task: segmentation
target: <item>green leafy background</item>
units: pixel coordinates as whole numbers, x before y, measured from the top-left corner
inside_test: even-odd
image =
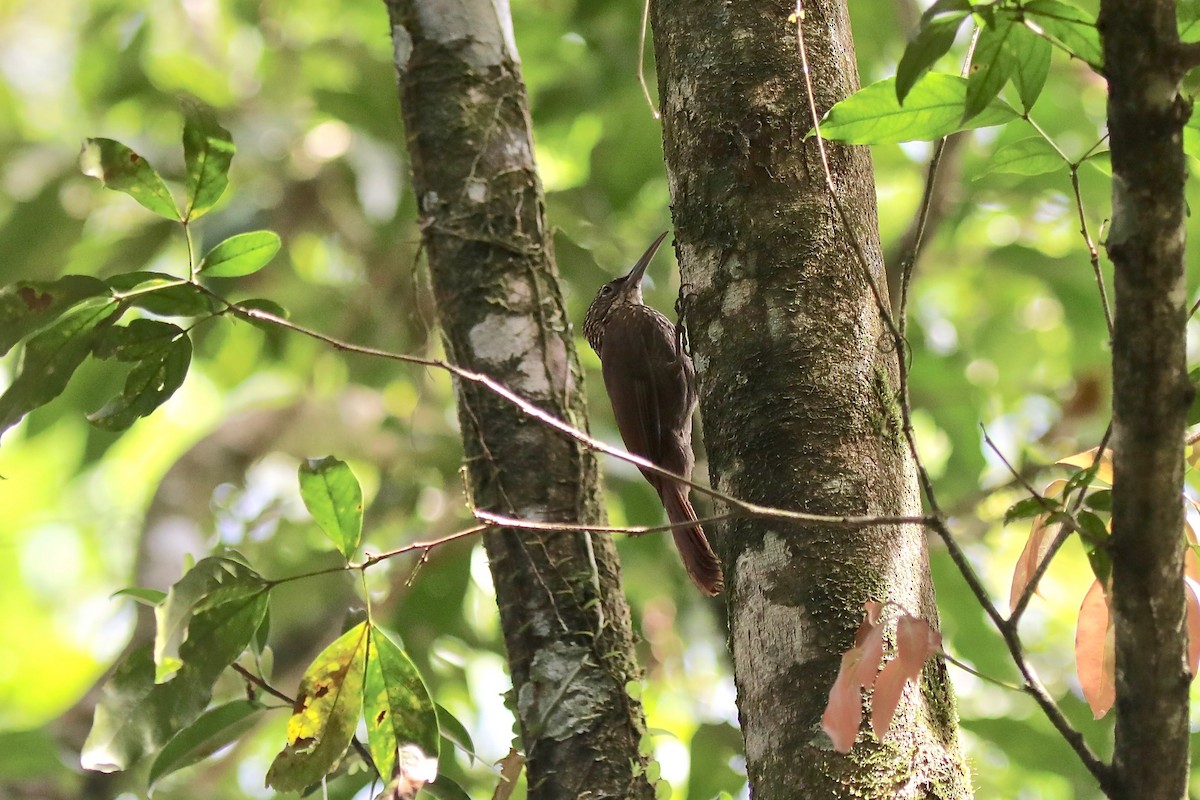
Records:
[[[187,248],[178,226],[80,173],[76,159],[84,139],[107,136],[128,145],[156,167],[182,207],[181,95],[211,105],[237,145],[228,192],[192,231],[197,255],[236,233],[275,230],[283,247],[267,267],[242,277],[213,277],[210,286],[234,298],[269,297],[304,324],[357,343],[411,353],[440,353],[404,155],[386,14],[382,3],[84,1],[0,2],[0,285],[76,273],[104,278],[135,269],[187,276]],[[309,341],[241,322],[222,321],[189,331],[194,353],[186,381],[164,406],[120,434],[90,426],[85,417],[122,392],[126,377],[109,363],[85,363],[59,399],[31,413],[0,447],[0,788],[73,796],[91,780],[55,741],[82,743],[92,719],[77,710],[149,612],[115,590],[135,584],[166,590],[195,559],[220,546],[235,547],[268,579],[340,564],[340,558],[304,511],[295,477],[304,458],[334,453],[351,464],[366,493],[361,552],[380,552],[465,526],[450,380],[438,372],[338,354]],[[1095,445],[1108,419],[1108,339],[1066,169],[1046,169],[1046,148],[1023,144],[1034,132],[1021,121],[972,133],[952,180],[953,199],[920,264],[912,298],[913,396],[920,444],[967,552],[1002,604],[1029,522],[1002,523],[1004,510],[1019,498],[1001,462],[981,444],[980,422],[1013,462],[1033,468]],[[635,5],[597,0],[515,0],[513,12],[559,265],[576,329],[596,286],[625,269],[669,219],[659,131],[636,81],[639,12]],[[619,542],[647,682],[641,688],[661,772],[678,797],[703,798],[746,790],[720,605],[694,593],[663,536]],[[474,796],[488,796],[513,734],[502,645],[483,554],[470,541],[439,548],[419,569],[415,557],[383,563],[366,573],[378,620],[399,635],[437,703],[465,727],[479,758],[443,741],[441,768]],[[1093,783],[1028,699],[954,669],[967,751],[980,797],[1096,798]],[[1054,566],[1022,626],[1039,673],[1098,752],[1110,750],[1111,722],[1094,722],[1078,694],[1072,663],[1073,618],[1091,577],[1083,549],[1072,541]],[[346,574],[332,574],[275,588],[267,640],[275,685],[293,692],[306,666],[340,632],[347,609],[361,606],[360,587]],[[284,739],[287,711],[258,714],[238,749],[161,779],[157,787],[171,798],[263,796],[262,778]],[[1105,84],[1083,64],[1055,50],[1033,117],[1071,159],[1096,144],[1105,120]],[[939,546],[930,545],[949,651],[992,676],[1015,679],[1003,648]],[[917,210],[930,145],[919,143],[873,147],[885,251],[890,254]],[[864,85],[893,76],[922,9],[909,3],[850,3]],[[662,511],[635,469],[608,460],[604,465],[612,522],[658,523]],[[1110,212],[1108,175],[1100,158],[1078,173],[1088,225],[1098,242]],[[617,442],[593,356],[581,343],[596,434]],[[676,287],[664,259],[654,271],[649,301],[669,309]],[[228,674],[214,688],[214,703],[244,701],[244,683]],[[330,797],[351,797],[367,782],[360,772],[330,782]],[[957,75],[966,43],[963,32],[934,70]],[[15,351],[0,360],[0,387],[13,381],[19,361]],[[146,775],[106,779],[139,792]],[[1010,85],[1000,94],[1017,110],[1024,96]],[[249,711],[234,705],[222,714],[243,723]],[[1038,485],[1060,472],[1041,468]]]

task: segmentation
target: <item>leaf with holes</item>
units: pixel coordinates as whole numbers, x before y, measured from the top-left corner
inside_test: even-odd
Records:
[[[183,383],[191,363],[192,351],[190,340],[182,330],[166,323],[156,323],[167,328],[176,328],[175,339],[163,338],[151,339],[129,344],[117,358],[124,360],[132,353],[144,351],[148,353],[129,373],[122,393],[88,416],[89,422],[101,429],[116,431],[127,429],[139,418],[150,414],[170,398]],[[154,334],[168,335],[160,327]]]
[[[400,777],[410,784],[431,782],[436,778],[440,743],[438,717],[431,699],[418,671],[404,650],[378,628],[371,628],[363,711],[367,722],[368,741],[373,759],[381,775],[388,779]]]
[[[352,740],[362,708],[365,665],[368,646],[368,626],[361,622],[326,648],[309,666],[301,680],[292,715],[287,724],[287,744],[271,764],[266,777],[266,785],[279,791],[300,791],[317,783],[336,767]]]
[[[58,396],[65,388],[71,376],[88,355],[102,331],[118,319],[122,309],[108,298],[94,298],[84,302],[52,325],[29,339],[25,346],[20,372],[0,398],[0,433],[8,429],[28,413]]]
[[[255,571],[233,559],[218,557],[208,557],[199,562],[172,586],[163,602],[155,609],[156,631],[154,653],[156,668],[156,681],[160,683],[170,678],[183,664],[181,645],[190,639],[195,615],[203,611],[243,597],[265,594],[266,584]],[[244,645],[229,658],[230,662],[244,649]]]
[[[109,294],[109,288],[101,281],[93,277],[81,275],[66,275],[54,281],[22,281],[0,289],[0,356],[5,355],[18,341],[44,328],[80,301]]]
[[[971,65],[963,113],[963,121],[969,120],[987,107],[1013,75],[1016,69],[1016,62],[1009,41],[1018,27],[1011,16],[1003,14],[995,14],[988,25],[983,27],[976,43]]]

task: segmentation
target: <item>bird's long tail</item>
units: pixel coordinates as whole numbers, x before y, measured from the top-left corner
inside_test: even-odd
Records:
[[[699,524],[672,529],[673,537],[688,575],[700,590],[711,596],[719,594],[724,588],[723,572],[719,561]],[[688,498],[686,487],[677,484],[666,487],[660,494],[670,521],[674,523],[698,520],[695,511]]]

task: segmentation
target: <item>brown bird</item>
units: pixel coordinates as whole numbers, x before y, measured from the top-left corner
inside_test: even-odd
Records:
[[[690,477],[695,462],[691,443],[692,413],[697,401],[694,366],[677,339],[675,327],[665,316],[643,303],[641,281],[648,265],[666,236],[666,231],[653,242],[627,275],[604,284],[589,307],[584,324],[585,337],[601,359],[603,377],[620,433],[628,451],[676,474]],[[707,595],[717,595],[723,588],[722,568],[699,524],[673,529],[673,537],[691,580]],[[642,475],[657,491],[672,524],[697,520],[686,485],[641,468]]]

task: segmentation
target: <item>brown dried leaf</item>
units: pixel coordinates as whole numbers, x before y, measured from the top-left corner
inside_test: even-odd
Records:
[[[1078,617],[1075,646],[1078,679],[1084,695],[1096,719],[1103,717],[1113,705],[1115,698],[1115,640],[1107,598],[1103,585],[1098,581],[1094,581],[1084,598]]]

